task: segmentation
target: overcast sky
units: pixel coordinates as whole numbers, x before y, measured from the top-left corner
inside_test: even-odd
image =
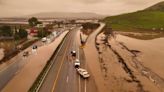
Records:
[[[17,16],[25,15],[42,12],[92,12],[100,14],[109,15],[121,14],[122,13],[130,12],[143,9],[152,5],[156,3],[164,0],[0,0],[0,17]]]

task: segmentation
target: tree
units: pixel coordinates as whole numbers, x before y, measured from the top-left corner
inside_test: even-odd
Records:
[[[37,24],[44,24],[40,21],[38,21]]]
[[[17,40],[19,40],[23,38],[27,38],[28,34],[28,33],[25,29],[21,28],[20,27],[19,31],[15,31],[14,35],[14,39]]]
[[[83,29],[86,30],[90,29],[93,30],[99,27],[101,25],[97,23],[92,23],[88,22],[83,24],[82,25]]]
[[[41,37],[45,37],[51,33],[51,32],[48,31],[47,28],[42,28],[44,29],[40,29],[38,32],[38,37],[43,38]]]
[[[60,28],[63,23],[64,25],[64,22],[62,21],[58,21],[57,24],[59,28]]]
[[[47,24],[45,28],[47,31],[49,29],[53,29],[53,24]]]
[[[96,23],[91,23],[90,22],[82,24],[83,29],[82,30],[83,33],[87,35],[91,34],[94,30],[100,26],[100,24]]]
[[[76,22],[76,20],[70,20],[71,25],[72,24],[75,24]]]
[[[11,37],[13,34],[12,30],[10,26],[4,26],[0,27],[0,36],[4,36]]]
[[[27,38],[28,34],[28,32],[24,29],[20,28],[19,30],[19,34],[18,32],[20,38]]]
[[[36,17],[33,17],[28,20],[30,26],[33,27],[38,26],[36,25],[40,23]]]

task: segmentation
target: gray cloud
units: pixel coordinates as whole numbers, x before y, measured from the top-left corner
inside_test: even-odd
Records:
[[[0,8],[1,14],[0,16],[21,16],[21,14],[29,14],[41,12],[49,12],[53,11],[62,12],[93,12],[102,14],[106,14],[113,15],[123,13],[130,12],[143,9],[160,1],[164,1],[162,0],[0,0]]]
[[[87,4],[92,4],[102,2],[105,0],[74,0],[74,1],[78,2],[76,1],[81,2]]]
[[[127,5],[128,5],[139,6],[137,7],[142,6],[140,7],[144,6],[154,4],[160,1],[163,1],[161,0],[119,0],[117,1],[122,1],[123,2]]]
[[[0,4],[3,4],[3,0],[0,0]]]

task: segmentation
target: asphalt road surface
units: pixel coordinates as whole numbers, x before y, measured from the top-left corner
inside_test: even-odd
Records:
[[[25,64],[27,64],[28,60],[23,57],[23,55],[24,51],[29,51],[30,53],[29,57],[30,55],[34,55],[31,53],[32,45],[30,46],[26,49],[20,52],[19,54],[12,58],[7,62],[4,63],[5,66],[4,67],[0,67],[0,91],[2,90],[13,77],[18,74],[20,70],[24,67]],[[36,46],[40,47],[44,45],[42,41],[40,40],[34,43],[32,44],[34,45],[38,45]],[[58,34],[57,37],[61,35],[59,34]],[[62,33],[62,31],[59,32]],[[55,39],[54,37],[53,40]]]
[[[70,32],[69,32],[62,44],[60,48],[59,49],[58,53],[54,56],[53,61],[54,62],[45,79],[40,89],[38,90],[41,92],[97,92],[97,88],[95,84],[94,78],[89,70],[90,70],[87,66],[87,64],[85,60],[85,56],[83,50],[84,49],[81,49],[77,39],[76,37],[78,29],[78,28],[74,30]],[[71,57],[70,54],[71,50],[76,50],[77,52],[77,56],[75,57],[79,59],[81,63],[81,67],[87,69],[90,74],[91,75],[89,79],[84,79],[79,75],[74,67],[74,61]]]
[[[24,66],[27,62],[28,61],[24,58],[23,57],[23,52],[25,51],[23,51],[21,52],[10,60],[9,59],[8,64],[6,61],[5,66],[5,67],[1,69],[0,70],[0,90],[2,90],[5,85],[20,71]],[[41,45],[42,47],[42,43],[39,41],[38,41],[35,43],[34,44],[40,47]],[[25,50],[30,52],[32,47],[31,46],[27,48],[27,49]]]

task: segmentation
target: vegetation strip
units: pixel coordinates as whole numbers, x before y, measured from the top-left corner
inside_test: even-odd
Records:
[[[37,39],[30,41],[24,44],[23,44],[22,48],[18,49],[16,49],[12,52],[6,54],[4,58],[0,61],[0,64],[9,60],[17,55],[22,51],[24,50],[39,40]],[[20,52],[20,50],[21,50],[21,51]]]
[[[63,38],[62,40],[58,46],[57,47],[53,54],[50,58],[45,66],[42,71],[36,79],[32,86],[31,87],[28,92],[38,92],[39,91],[39,87],[43,84],[41,84],[44,79],[44,78],[46,75],[46,73],[50,67],[53,62],[52,61],[54,57],[58,51],[60,47],[63,43],[66,38],[65,38],[68,34],[68,33],[64,36],[64,40]]]

